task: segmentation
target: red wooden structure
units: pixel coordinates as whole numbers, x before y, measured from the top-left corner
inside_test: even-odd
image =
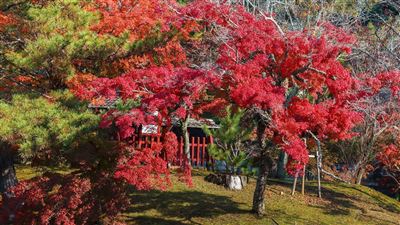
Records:
[[[208,152],[207,147],[210,143],[213,143],[213,137],[191,137],[190,144],[190,153],[191,165],[194,167],[208,167],[213,165],[214,161]],[[153,144],[161,142],[161,133],[147,134],[143,134],[139,133],[137,137],[133,141],[135,148],[140,149],[151,147]],[[178,147],[176,159],[174,162],[171,162],[173,166],[181,166],[186,156],[184,152],[184,141],[181,135],[178,139]]]
[[[195,167],[208,167],[213,166],[214,160],[209,156],[207,148],[208,144],[213,143],[213,138],[205,136],[204,132],[201,134],[190,131],[194,129],[202,130],[202,126],[206,125],[212,129],[216,129],[220,127],[211,119],[202,119],[196,120],[190,117],[188,125],[188,129],[190,136],[190,157],[191,165]],[[135,128],[135,134],[129,142],[129,144],[134,145],[135,149],[150,148],[153,144],[162,142],[161,138],[161,123],[157,126],[151,125],[140,126]],[[175,161],[170,163],[175,166],[181,166],[186,156],[183,149],[184,145],[182,136],[178,134],[178,143],[177,156]],[[116,107],[117,98],[115,99],[108,99],[101,105],[89,104],[89,108],[100,114],[100,110],[108,110]],[[172,122],[176,127],[180,127],[178,118],[172,118]],[[116,140],[121,141],[118,131],[115,136]],[[147,131],[143,133],[143,128],[147,127]],[[176,134],[180,132],[174,131]]]

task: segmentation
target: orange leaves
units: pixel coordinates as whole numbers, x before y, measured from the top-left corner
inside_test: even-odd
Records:
[[[91,104],[95,106],[100,106],[105,105],[106,101],[107,100],[103,97],[98,97],[100,98],[96,98],[91,100]]]
[[[0,31],[4,29],[6,27],[4,26],[10,25],[15,23],[15,19],[11,16],[3,13],[1,11],[0,14]]]
[[[20,75],[18,76],[17,76],[15,80],[18,82],[29,83],[35,83],[33,78],[28,76]]]
[[[111,34],[117,36],[121,35],[123,32],[128,31],[131,40],[137,40],[146,37],[156,29],[164,30],[169,29],[166,22],[171,17],[175,14],[172,9],[175,5],[174,1],[142,0],[135,0],[137,1],[129,0],[113,1],[107,0],[96,0],[93,10],[99,10],[101,14],[102,18],[100,23],[92,28],[102,34]]]
[[[201,28],[201,26],[194,20],[188,20],[190,21],[186,21],[184,25],[180,28],[180,30],[182,37],[186,40],[188,40],[192,38],[190,34],[192,32],[200,32]]]
[[[102,0],[97,0],[91,6],[89,10],[100,12],[101,18],[99,22],[91,28],[101,35],[123,36],[127,34],[129,43],[134,43],[134,47],[124,56],[117,59],[113,64],[124,72],[128,72],[134,68],[144,68],[152,66],[167,65],[173,65],[175,66],[184,64],[187,60],[185,51],[181,45],[180,41],[193,41],[197,38],[190,37],[194,32],[200,32],[200,26],[196,20],[186,18],[181,11],[184,7],[178,4],[173,0],[122,0],[118,1]]]
[[[382,152],[378,154],[377,158],[381,163],[390,168],[400,168],[400,152],[399,148],[395,145],[388,145],[390,146],[386,146]]]
[[[85,94],[86,92],[85,85],[90,82],[94,80],[96,78],[94,75],[87,73],[79,73],[67,81],[67,85],[70,91],[76,95],[81,97],[82,99],[91,100],[89,96]],[[102,102],[98,102],[99,104]]]
[[[168,42],[167,43],[164,47],[156,48],[155,50],[162,62],[162,64],[168,65],[171,64],[177,65],[181,64],[186,61],[186,55],[184,50],[178,41],[174,40]]]
[[[11,90],[18,90],[20,91],[25,90],[30,90],[32,89],[40,86],[41,82],[40,80],[41,76],[38,75],[35,77],[27,75],[13,75],[15,76],[5,75],[8,77],[4,77],[6,78],[0,80],[0,91],[7,92]]]
[[[127,71],[132,70],[130,69],[135,68],[140,69],[148,67],[151,63],[151,56],[148,54],[144,54],[146,55],[140,56],[134,55],[130,57],[121,59],[121,60],[115,63],[117,67],[119,67],[123,69],[121,70]]]

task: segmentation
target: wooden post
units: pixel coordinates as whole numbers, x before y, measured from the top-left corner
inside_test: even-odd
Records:
[[[320,198],[322,197],[321,190],[321,179],[322,163],[322,159],[321,144],[317,136],[315,136],[312,132],[308,131],[308,132],[313,138],[316,141],[317,145],[316,157],[317,163],[317,169],[318,187],[318,197]]]
[[[296,187],[298,175],[299,172],[296,172],[293,184],[292,191],[291,195],[294,195]]]
[[[305,176],[306,166],[305,164],[303,168],[302,183],[302,190],[301,191],[303,196],[305,193]]]

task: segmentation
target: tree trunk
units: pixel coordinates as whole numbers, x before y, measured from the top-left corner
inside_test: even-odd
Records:
[[[268,155],[266,151],[268,147],[265,142],[265,134],[266,124],[261,121],[257,125],[257,134],[259,153],[258,159],[259,165],[259,174],[257,179],[256,186],[253,198],[253,202],[252,211],[258,215],[261,216],[265,214],[265,192],[267,181],[268,174],[271,168],[272,164],[272,159]]]
[[[12,187],[16,185],[18,182],[16,175],[14,164],[14,157],[13,150],[11,150],[10,146],[3,146],[0,150],[0,193],[7,193],[7,190]]]
[[[186,155],[187,159],[187,163],[190,165],[191,165],[190,146],[190,138],[188,130],[188,126],[190,117],[188,114],[183,122],[182,127],[182,133],[184,140],[184,151]]]
[[[15,196],[8,190],[19,183],[18,182],[14,165],[14,153],[9,144],[0,143],[0,193],[2,197],[2,202],[3,202],[2,206],[0,210],[8,215],[10,223],[14,219],[14,214],[11,210],[10,212],[9,199]]]
[[[293,183],[291,195],[294,195],[295,193],[296,188],[297,184],[298,176],[298,172],[296,172],[295,177]]]
[[[365,171],[365,168],[363,167],[361,167],[358,173],[357,177],[356,184],[360,185],[362,181]]]
[[[265,214],[265,200],[264,202],[265,196],[265,191],[267,182],[267,178],[269,170],[269,168],[265,159],[261,159],[261,163],[259,173],[256,184],[256,186],[253,198],[253,205],[252,209],[257,215],[261,216]]]

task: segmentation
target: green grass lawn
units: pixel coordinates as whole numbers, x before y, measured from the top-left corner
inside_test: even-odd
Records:
[[[266,199],[267,213],[265,217],[259,218],[250,213],[255,181],[251,180],[250,184],[242,191],[230,191],[222,187],[204,181],[204,177],[208,172],[196,169],[193,173],[194,187],[189,189],[185,184],[176,182],[170,190],[163,192],[157,191],[131,192],[132,204],[123,215],[124,220],[129,224],[154,224],[158,225],[173,224],[246,224],[252,225],[259,224],[275,224],[273,220],[281,225],[292,224],[344,225],[389,224],[400,224],[400,203],[386,196],[367,187],[334,183],[323,183],[322,200],[316,197],[317,192],[315,183],[307,183],[305,197],[298,193],[294,196],[290,196],[291,184],[274,180],[269,181]],[[29,170],[18,169],[19,178]],[[178,179],[173,176],[174,181]]]

